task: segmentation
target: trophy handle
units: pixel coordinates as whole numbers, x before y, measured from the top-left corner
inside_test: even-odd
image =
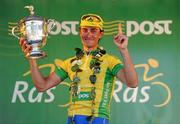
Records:
[[[15,29],[19,27],[17,26],[16,26],[12,28],[12,32],[11,32],[13,36],[19,39],[21,38],[19,37],[15,34]]]
[[[48,23],[52,23],[52,26],[50,28],[51,31],[55,26],[56,24],[54,19],[48,19],[47,23],[50,24]]]

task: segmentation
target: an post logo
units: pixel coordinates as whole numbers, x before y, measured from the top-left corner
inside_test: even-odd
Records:
[[[120,20],[116,20],[114,21],[104,22],[104,27],[103,25],[105,35],[114,35],[118,33],[118,24],[121,23],[124,34],[125,34],[129,37],[139,34],[146,35],[160,35],[164,34],[167,35],[171,35],[172,33],[171,26],[173,22],[171,21],[173,20],[157,20],[155,21],[145,20],[141,22],[129,20],[125,21]],[[53,24],[54,23],[49,23],[48,27],[50,35],[77,35],[80,33],[78,32],[79,26],[79,21],[64,21],[60,22],[56,21],[56,28],[52,30],[50,30],[50,28]]]
[[[164,34],[168,35],[172,34],[172,32],[170,28],[171,24],[172,24],[172,20],[165,20],[151,21],[147,20],[142,22],[132,21],[127,21],[115,20],[117,21],[105,22],[104,21],[104,25],[105,35],[110,35],[117,34],[118,32],[118,24],[121,23],[122,25],[123,32],[129,37],[130,37],[139,33],[143,34],[144,35],[149,35],[153,34],[158,35]]]

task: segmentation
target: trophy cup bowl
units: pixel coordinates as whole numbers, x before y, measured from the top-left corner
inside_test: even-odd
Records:
[[[31,15],[22,19],[18,22],[18,25],[12,28],[12,35],[19,39],[20,39],[20,37],[26,40],[27,44],[32,46],[32,50],[25,55],[27,58],[36,59],[42,58],[46,56],[46,53],[40,49],[46,44],[46,39],[48,35],[47,25],[51,22],[54,24],[54,20],[51,19],[47,20],[44,18],[38,16],[34,16],[33,7],[34,6],[25,6],[25,8],[28,8],[30,12]],[[14,33],[18,31],[19,31],[19,36],[16,34]]]

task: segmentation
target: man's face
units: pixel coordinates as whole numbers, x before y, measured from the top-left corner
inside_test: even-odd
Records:
[[[87,48],[92,48],[97,47],[98,43],[100,38],[102,37],[103,33],[100,29],[101,28],[96,27],[84,26],[85,27],[80,27],[80,35],[83,46],[85,46]]]

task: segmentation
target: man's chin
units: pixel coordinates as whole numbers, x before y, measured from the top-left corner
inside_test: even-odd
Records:
[[[95,45],[89,41],[90,42],[86,42],[84,45],[87,47],[93,47]]]
[[[94,47],[90,45],[86,45],[87,48],[92,48]]]
[[[97,46],[91,45],[86,45],[86,48],[91,49],[93,49]]]

